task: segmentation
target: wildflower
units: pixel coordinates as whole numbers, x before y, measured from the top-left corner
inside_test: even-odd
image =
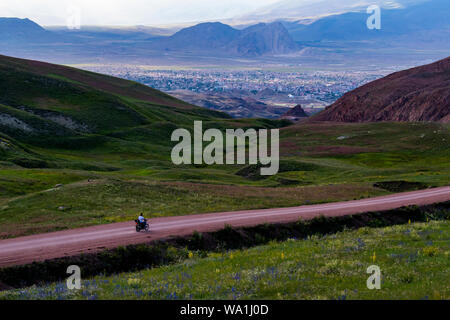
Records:
[[[140,281],[139,279],[135,279],[129,278],[131,279],[128,279],[127,283],[130,285],[137,285],[141,282]]]
[[[285,255],[282,251],[281,255],[281,259],[283,259],[284,261]]]
[[[422,251],[423,255],[427,256],[432,257],[438,254],[439,250],[438,248],[431,246],[430,247],[426,247],[422,249]]]
[[[188,257],[191,259],[192,259],[194,255],[193,256],[193,252],[189,251]]]
[[[360,249],[364,247],[365,247],[365,242],[360,238],[357,239],[358,245],[357,245],[359,249]]]
[[[376,260],[376,253],[374,252],[372,257],[372,261],[375,262]]]
[[[433,293],[433,299],[438,300],[442,300],[442,296],[441,295],[439,292],[435,290]]]

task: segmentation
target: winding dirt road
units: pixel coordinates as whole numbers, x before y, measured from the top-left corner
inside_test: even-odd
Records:
[[[297,207],[229,212],[173,217],[156,218],[151,220],[151,233],[136,233],[133,222],[118,223],[30,236],[0,241],[0,267],[30,263],[36,261],[85,253],[124,245],[147,242],[172,236],[180,236],[190,234],[194,231],[204,232],[217,230],[222,228],[226,225],[236,226],[249,226],[266,223],[280,223],[296,221],[300,218],[309,219],[322,215],[327,216],[339,216],[366,212],[392,209],[409,205],[423,205],[446,201],[450,200],[450,186],[396,194],[360,200]]]

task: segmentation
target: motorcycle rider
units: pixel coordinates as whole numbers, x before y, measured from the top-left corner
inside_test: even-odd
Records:
[[[143,215],[143,213],[140,213],[139,217],[138,218],[139,224],[140,222],[141,227],[145,227],[146,221],[146,220]]]

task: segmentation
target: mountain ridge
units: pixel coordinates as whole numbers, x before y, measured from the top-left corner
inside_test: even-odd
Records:
[[[165,51],[187,49],[197,51],[212,51],[225,52],[238,55],[249,56],[257,56],[269,54],[284,54],[296,51],[299,47],[292,38],[286,28],[279,22],[267,23],[260,23],[241,30],[236,29],[226,24],[218,22],[209,22],[205,23],[201,23],[191,27],[185,28],[166,38],[154,40],[153,45]]]
[[[430,64],[394,73],[369,83],[347,93],[333,104],[310,119],[314,121],[360,122],[395,121],[416,122],[432,121],[450,123],[450,57],[447,58]]]
[[[449,36],[450,32],[450,21],[448,17],[450,14],[450,6],[447,0],[431,0],[433,1],[420,2],[403,8],[385,9],[381,9],[381,30],[369,30],[366,25],[366,21],[369,16],[365,11],[358,11],[342,13],[323,17],[309,24],[304,24],[299,21],[290,22],[285,20],[283,23],[296,41],[311,41],[315,42],[332,41],[365,41],[370,40],[383,43],[395,40],[407,43],[421,42],[425,43],[431,40],[440,40],[443,35]]]
[[[31,20],[27,18],[23,19],[15,18],[10,18],[0,17],[0,41],[6,41],[14,43],[25,41],[39,42],[52,41],[57,40],[58,36],[52,32],[45,29],[41,26]]]
[[[155,29],[156,35],[147,32],[139,32],[140,28],[132,32],[98,27],[77,31],[61,29],[44,29],[28,19],[0,18],[0,24],[10,23],[10,27],[0,27],[0,40],[4,54],[25,57],[35,57],[37,52],[41,60],[56,60],[46,58],[54,55],[73,58],[87,55],[94,56],[101,49],[107,52],[113,52],[112,59],[120,58],[116,52],[134,57],[149,54],[159,58],[171,54],[186,56],[201,54],[207,57],[219,58],[228,56],[257,57],[281,55],[295,53],[299,57],[307,56],[308,48],[328,57],[332,54],[339,54],[342,46],[347,50],[357,47],[365,50],[395,48],[399,53],[419,55],[417,46],[432,53],[431,60],[443,57],[433,53],[450,49],[450,42],[447,41],[450,36],[450,6],[447,0],[417,1],[405,1],[406,6],[398,6],[390,4],[386,7],[382,7],[381,16],[382,21],[380,30],[369,30],[366,25],[368,16],[364,6],[332,13],[331,7],[328,15],[318,17],[307,22],[302,18],[294,20],[289,19],[289,14],[296,14],[298,4],[292,1],[283,1],[288,5],[285,10],[286,16],[267,20],[262,18],[253,24],[249,20],[239,28],[219,22],[200,23],[180,30],[169,36],[170,32]],[[71,50],[61,50],[61,44]],[[390,57],[389,52],[382,51],[385,56]],[[256,23],[259,21],[273,21],[262,23]]]

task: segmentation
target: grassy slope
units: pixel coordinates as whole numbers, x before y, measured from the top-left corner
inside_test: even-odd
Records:
[[[68,292],[64,283],[0,293],[0,299],[267,299],[450,299],[449,272],[449,239],[450,225],[448,221],[432,221],[427,223],[419,223],[377,229],[365,228],[350,232],[346,231],[322,237],[314,236],[304,240],[293,240],[253,248],[248,250],[211,253],[205,258],[198,257],[194,254],[190,259],[178,264],[131,273],[126,273],[108,277],[98,277],[83,281],[83,289],[77,292]],[[374,264],[381,268],[382,278],[381,290],[367,290],[366,281],[369,276],[366,272],[367,267]]]
[[[0,56],[0,86],[6,90],[0,93],[0,114],[7,114],[24,122],[34,130],[30,133],[0,125],[0,237],[9,237],[102,223],[129,220],[142,210],[147,216],[176,215],[215,211],[290,206],[381,195],[389,192],[372,186],[375,182],[397,180],[419,182],[433,186],[446,185],[450,179],[450,133],[448,125],[428,123],[419,124],[393,123],[361,124],[299,124],[281,129],[281,153],[283,160],[279,174],[265,179],[247,174],[252,172],[252,168],[241,170],[243,166],[173,166],[170,161],[171,142],[170,137],[173,130],[179,127],[191,128],[194,120],[204,120],[204,128],[213,127],[223,129],[233,127],[273,128],[283,126],[282,122],[255,119],[237,120],[224,118],[223,114],[191,106],[145,86],[132,82],[75,69]],[[48,118],[48,112],[70,118],[88,127],[85,131],[69,129]],[[57,184],[65,184],[61,189],[48,191]]]

